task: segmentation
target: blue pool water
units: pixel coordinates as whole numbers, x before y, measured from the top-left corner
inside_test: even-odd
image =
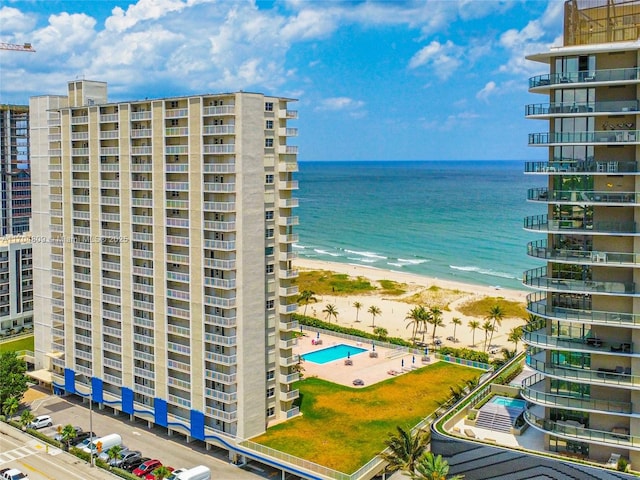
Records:
[[[350,355],[352,356],[367,351],[366,349],[344,344],[340,344],[301,355],[304,360],[319,364],[324,364],[336,360],[344,358]]]
[[[522,400],[505,397],[497,396],[492,399],[492,403],[507,407],[526,409],[526,401]]]

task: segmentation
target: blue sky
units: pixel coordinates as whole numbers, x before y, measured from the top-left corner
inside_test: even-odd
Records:
[[[65,94],[67,81],[82,77],[109,82],[109,101],[244,90],[299,99],[289,107],[299,111],[299,119],[291,125],[299,128],[299,136],[288,143],[299,145],[299,160],[392,160],[543,159],[545,152],[527,146],[527,133],[546,131],[545,123],[524,119],[524,104],[545,102],[545,98],[527,93],[528,77],[549,71],[544,65],[526,61],[524,56],[561,44],[563,1],[438,0],[372,1],[307,0],[267,1],[213,0],[96,0],[74,1],[42,0],[2,0],[0,10],[0,41],[8,43],[32,42],[37,53],[0,52],[0,103],[26,104],[31,95]]]

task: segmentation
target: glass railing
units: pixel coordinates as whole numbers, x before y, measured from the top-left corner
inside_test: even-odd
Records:
[[[571,424],[567,422],[559,421],[554,421],[540,417],[529,410],[524,413],[525,420],[533,427],[557,436],[565,437],[588,442],[594,442],[610,444],[625,448],[640,448],[640,437],[628,435],[624,428],[617,428],[618,431],[610,432],[603,431],[587,428],[578,424]]]
[[[561,296],[557,299],[557,303],[566,302],[566,305],[548,305],[548,293],[544,292],[537,292],[527,295],[527,310],[531,313],[542,317],[575,322],[580,323],[588,323],[608,325],[618,325],[628,327],[640,327],[640,314],[635,314],[620,312],[596,311],[588,309],[581,309],[571,304],[576,299],[572,297],[565,298]]]
[[[566,173],[570,172],[581,173],[608,173],[612,172],[621,173],[636,173],[639,171],[637,162],[623,161],[617,161],[597,162],[593,160],[553,159],[553,161],[543,162],[525,162],[525,173]]]
[[[626,129],[618,129],[614,130],[591,131],[577,132],[552,132],[532,133],[528,135],[528,145],[541,145],[561,143],[575,143],[579,144],[586,143],[622,143],[637,142],[640,137],[638,130]]]
[[[547,239],[533,242],[527,243],[527,255],[534,257],[554,261],[566,261],[580,263],[603,263],[609,265],[632,266],[637,266],[640,262],[640,254],[633,253],[615,252],[599,251],[578,249],[548,248]]]
[[[623,282],[582,280],[560,277],[549,277],[547,274],[547,266],[525,271],[523,274],[523,283],[535,288],[561,292],[568,291],[586,293],[609,294],[616,294],[623,295],[630,294],[634,295],[637,294],[634,282]]]
[[[636,234],[636,224],[632,221],[599,221],[595,222],[588,219],[586,220],[577,218],[573,219],[550,219],[547,214],[528,217],[524,218],[524,229],[534,231],[567,233],[572,231],[576,233],[601,233]]]
[[[637,80],[639,75],[639,70],[637,66],[632,68],[608,69],[588,71],[559,73],[540,75],[529,78],[529,88],[534,88],[552,85],[574,83],[608,82],[632,80]]]
[[[581,113],[604,112],[634,112],[640,110],[640,102],[637,100],[620,100],[616,101],[590,102],[561,102],[553,103],[533,104],[525,106],[525,116],[538,115],[547,115],[562,114]]]
[[[592,411],[598,411],[610,413],[617,413],[626,415],[632,413],[632,404],[629,402],[625,402],[603,399],[599,399],[581,396],[582,397],[549,393],[540,390],[545,387],[545,376],[540,374],[535,374],[523,380],[521,394],[527,400],[539,405],[556,407],[564,409],[578,409]]]
[[[523,342],[529,345],[545,349],[558,349],[570,351],[592,352],[593,353],[614,352],[626,354],[633,354],[633,343],[608,342],[596,337],[588,336],[579,336],[548,334],[544,327],[534,331],[532,330],[536,325],[527,325],[523,331]]]
[[[640,376],[630,374],[630,368],[618,367],[614,369],[607,369],[603,368],[595,370],[576,368],[548,363],[538,360],[531,356],[527,356],[526,360],[526,364],[535,370],[546,375],[584,383],[590,383],[616,386],[630,388],[640,388]]]
[[[527,199],[532,201],[551,202],[562,202],[583,204],[588,203],[610,203],[635,204],[640,203],[640,194],[633,192],[607,191],[587,191],[583,190],[579,191],[569,190],[550,190],[547,188],[534,188],[528,190],[528,194]]]

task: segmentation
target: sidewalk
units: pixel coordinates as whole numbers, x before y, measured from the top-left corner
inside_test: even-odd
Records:
[[[23,444],[56,458],[56,462],[63,464],[67,468],[86,478],[101,480],[112,480],[121,478],[105,470],[97,467],[92,467],[87,463],[72,455],[42,441],[4,422],[0,422],[0,455],[3,451],[2,444],[2,438],[6,436]]]

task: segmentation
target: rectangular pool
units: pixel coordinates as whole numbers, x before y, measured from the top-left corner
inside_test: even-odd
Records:
[[[515,408],[526,409],[526,401],[520,399],[508,398],[510,397],[495,396],[491,401],[495,404],[507,407]]]
[[[302,355],[302,358],[307,361],[319,364],[324,364],[336,360],[359,354],[367,351],[366,349],[354,346],[343,344],[339,344],[319,350],[307,353]]]

